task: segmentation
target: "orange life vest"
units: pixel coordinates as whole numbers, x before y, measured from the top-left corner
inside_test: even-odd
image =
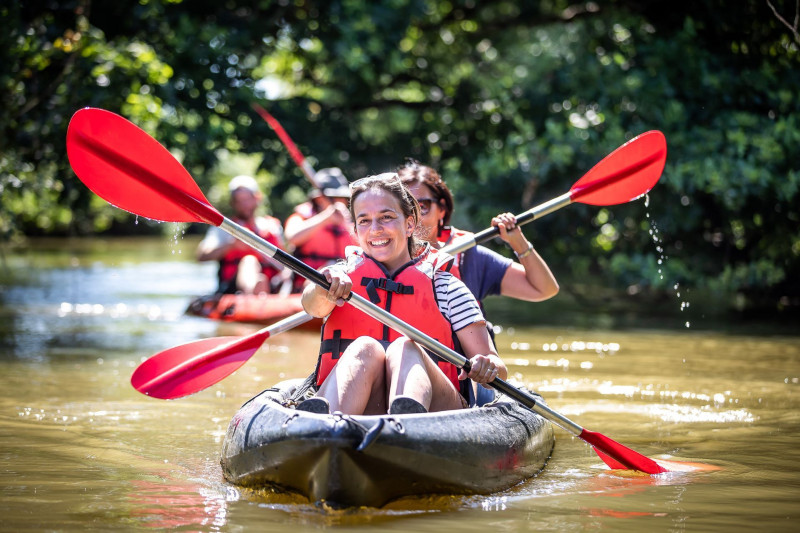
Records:
[[[450,271],[454,259],[427,246],[425,250],[390,277],[383,266],[356,247],[347,247],[347,270],[353,284],[352,291],[385,309],[393,315],[452,349],[457,343],[451,324],[439,310],[434,287],[434,275],[437,270]],[[334,309],[324,322],[319,357],[315,374],[317,386],[321,385],[331,371],[346,348],[358,337],[369,336],[381,342],[385,347],[402,335],[352,306],[345,305]],[[457,390],[464,394],[469,385],[467,380],[458,381],[459,368],[429,353]]]
[[[231,281],[235,279],[240,261],[245,257],[249,255],[256,255],[262,267],[262,271],[268,280],[277,274],[278,270],[274,266],[252,250],[232,249],[219,260],[218,280],[221,288],[230,284]],[[279,248],[283,248],[280,235],[274,231],[276,228],[279,232],[281,227],[279,220],[273,217],[262,217],[265,222],[259,225],[243,223],[242,221],[236,221],[241,225],[272,244]]]
[[[344,224],[327,224],[301,245],[295,248],[293,255],[313,268],[318,269],[344,257],[346,247],[357,244],[351,232]],[[311,218],[315,213],[311,204],[307,202],[296,207],[294,212],[290,217],[300,217],[304,220]],[[295,288],[300,289],[305,280],[298,275],[295,279]]]

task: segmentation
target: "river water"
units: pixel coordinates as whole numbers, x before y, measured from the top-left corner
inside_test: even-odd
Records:
[[[332,510],[283,493],[246,493],[223,481],[218,459],[227,424],[242,402],[282,378],[306,376],[314,366],[317,333],[294,331],[274,337],[235,375],[202,392],[180,400],[162,401],[139,395],[128,382],[136,365],[160,350],[199,338],[252,333],[257,327],[240,324],[222,324],[182,315],[190,296],[214,289],[214,266],[192,263],[193,240],[130,239],[79,241],[36,241],[22,250],[4,251],[0,276],[0,529],[50,531],[173,529],[193,531],[293,531],[303,528],[363,531],[379,528],[394,531],[750,531],[795,531],[800,513],[800,344],[797,336],[708,332],[695,327],[670,330],[602,329],[498,324],[497,345],[515,379],[541,393],[552,408],[584,426],[656,459],[701,463],[706,468],[649,476],[608,470],[586,444],[558,429],[554,453],[541,475],[504,492],[490,495],[410,497],[377,509]]]

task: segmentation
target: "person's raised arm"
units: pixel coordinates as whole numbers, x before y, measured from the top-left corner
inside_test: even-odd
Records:
[[[528,301],[543,301],[555,296],[559,290],[557,281],[546,263],[523,234],[520,227],[516,223],[516,217],[510,213],[504,213],[499,215],[492,220],[492,225],[499,228],[499,235],[502,240],[509,244],[519,261],[513,263],[506,271],[501,282],[501,295]]]
[[[284,231],[284,235],[288,243],[296,247],[301,246],[314,236],[314,234],[327,224],[341,224],[349,219],[349,214],[346,207],[334,201],[321,211],[306,219],[297,214],[293,214],[287,219]]]

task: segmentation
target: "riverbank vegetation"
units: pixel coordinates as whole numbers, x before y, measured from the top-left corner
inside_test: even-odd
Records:
[[[0,37],[0,238],[7,244],[28,236],[151,233],[161,230],[106,204],[87,190],[73,175],[65,154],[65,133],[72,112],[89,105],[120,113],[154,135],[181,160],[215,205],[224,207],[226,179],[239,172],[254,173],[268,194],[268,210],[285,219],[308,186],[274,133],[251,108],[257,102],[277,117],[316,168],[339,165],[351,179],[397,167],[410,157],[438,167],[457,197],[455,225],[478,231],[499,211],[519,212],[560,195],[601,158],[633,136],[653,128],[664,132],[670,150],[662,179],[646,200],[607,208],[576,205],[531,224],[526,232],[557,273],[645,300],[672,297],[684,290],[705,291],[730,309],[787,313],[800,309],[800,227],[798,151],[800,140],[800,47],[798,3],[788,0],[700,0],[682,8],[656,1],[553,2],[396,0],[376,2],[294,0],[273,2],[149,0],[43,2],[11,0],[0,7],[5,32]]]

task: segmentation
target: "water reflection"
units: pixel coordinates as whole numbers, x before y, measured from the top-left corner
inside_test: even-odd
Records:
[[[219,531],[226,525],[228,497],[225,492],[220,492],[220,487],[210,487],[195,483],[189,483],[171,479],[171,472],[154,473],[159,479],[155,481],[141,479],[131,481],[132,489],[127,496],[130,507],[130,515],[136,522],[153,529],[200,528],[207,530]]]
[[[238,324],[219,324],[181,314],[190,297],[214,288],[214,268],[175,259],[186,256],[157,240],[149,244],[116,248],[108,242],[91,251],[54,248],[29,259],[10,257],[11,276],[0,281],[0,457],[5,528],[9,530],[178,529],[207,531],[249,529],[289,531],[302,527],[389,527],[396,531],[471,530],[678,530],[787,529],[800,501],[799,394],[800,345],[795,338],[734,336],[703,332],[629,331],[511,326],[497,328],[498,348],[517,382],[543,394],[553,409],[658,461],[672,461],[672,472],[653,477],[608,470],[585,442],[558,431],[554,455],[540,476],[493,495],[408,497],[378,509],[331,509],[291,494],[271,490],[247,491],[224,483],[217,461],[228,421],[244,401],[280,379],[307,375],[314,367],[318,334],[292,331],[275,337],[236,373],[210,389],[181,400],[166,402],[139,395],[128,384],[132,370],[144,359],[166,348],[203,337],[251,334],[257,327]],[[700,470],[691,463],[716,466],[722,470]]]

